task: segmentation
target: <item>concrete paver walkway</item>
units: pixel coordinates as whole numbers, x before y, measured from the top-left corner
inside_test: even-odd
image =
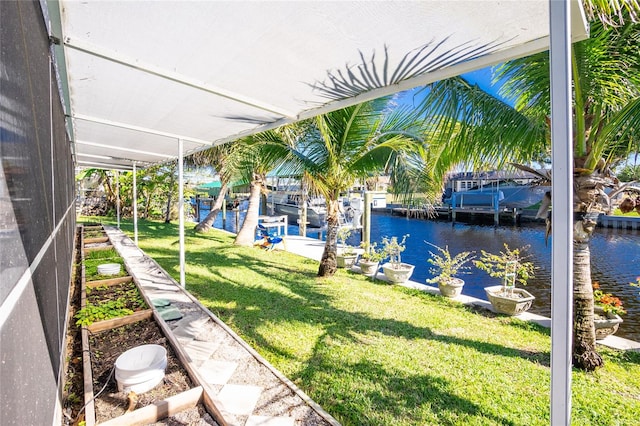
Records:
[[[164,320],[160,314],[163,308],[154,307],[156,320],[172,335],[167,336],[187,370],[197,377],[207,396],[218,411],[212,414],[220,425],[247,426],[288,426],[301,425],[338,426],[338,422],[272,366],[196,299],[187,292],[152,259],[136,246],[131,239],[115,228],[105,228],[113,245],[124,259],[128,270],[153,305],[165,305],[168,301],[171,307],[176,309],[181,317],[174,320]]]

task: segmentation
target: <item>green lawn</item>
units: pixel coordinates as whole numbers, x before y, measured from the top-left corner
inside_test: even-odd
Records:
[[[188,230],[186,235],[187,289],[269,361],[344,425],[549,425],[550,387],[550,337],[547,329],[507,317],[474,310],[438,296],[367,280],[363,276],[342,270],[332,279],[317,279],[317,262],[284,252],[235,247],[231,235],[215,230],[206,235],[197,235]],[[595,373],[573,372],[573,425],[638,425],[640,409],[640,353],[623,353],[601,348],[607,365]],[[175,277],[179,277],[177,225],[155,222],[139,221],[139,246]],[[123,221],[122,229],[131,235],[132,225]]]
[[[639,216],[640,214],[639,212],[635,211],[635,210],[628,213],[622,213],[619,208],[616,208],[613,213],[612,215],[617,216]]]

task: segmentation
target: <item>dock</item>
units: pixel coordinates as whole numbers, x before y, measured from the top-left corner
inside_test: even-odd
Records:
[[[526,215],[525,211],[521,209],[496,208],[492,207],[460,207],[441,206],[430,208],[416,208],[396,207],[390,209],[391,214],[411,218],[427,219],[432,218],[446,219],[454,223],[460,219],[472,219],[477,217],[493,219],[494,226],[498,226],[501,222],[515,224],[520,223],[523,217],[532,218],[530,214]]]
[[[620,216],[600,215],[598,218],[598,226],[608,228],[637,230],[640,229],[640,216]]]

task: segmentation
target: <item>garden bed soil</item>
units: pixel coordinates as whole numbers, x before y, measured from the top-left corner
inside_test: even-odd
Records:
[[[109,245],[95,249],[89,250],[85,249],[85,253],[84,260],[103,259],[106,261],[106,259],[115,258],[120,258],[113,245],[109,244]]]
[[[107,237],[106,233],[103,231],[88,231],[90,232],[85,231],[83,237],[86,241],[86,239],[101,238]]]
[[[110,301],[114,301],[120,299],[124,304],[123,308],[129,309],[135,312],[140,310],[147,309],[147,305],[133,280],[129,279],[128,281],[110,285],[103,285],[95,287],[91,287],[87,286],[86,293],[86,302],[95,305],[103,304]]]
[[[185,398],[197,390],[164,334],[161,327],[152,318],[98,332],[82,331],[83,336],[88,336],[88,345],[90,349],[86,351],[86,359],[90,354],[92,375],[91,384],[87,384],[97,396],[91,408],[91,415],[98,423],[110,420],[109,424],[125,425],[124,420],[130,415],[152,409],[154,404],[159,404],[167,398]],[[259,386],[265,389],[253,415],[264,416],[280,416],[286,413],[306,425],[327,425],[331,423],[311,407],[264,365],[247,355],[245,348],[241,347],[228,332],[224,331],[225,337],[217,353],[219,359],[232,361],[242,359],[232,378],[233,384],[247,384]],[[116,358],[129,349],[143,344],[160,344],[167,349],[167,366],[165,379],[155,388],[138,396],[137,410],[122,417],[130,404],[126,394],[117,391],[117,384],[112,372]],[[80,328],[71,320],[70,325],[75,332],[69,334],[69,355],[70,363],[65,383],[65,390],[70,389],[65,395],[63,426],[76,425],[83,419],[82,406],[85,402],[73,395],[83,395],[82,354]],[[144,424],[165,425],[218,425],[207,411],[203,402],[199,400],[197,404],[161,420]],[[81,274],[78,273],[75,280],[72,312],[79,309]],[[245,424],[248,416],[227,414],[224,418],[232,423]],[[221,327],[212,325],[210,332],[222,332]],[[212,390],[219,391],[222,385],[215,385]],[[86,282],[88,286],[99,284]],[[81,251],[81,240],[77,248]],[[80,374],[68,374],[75,371]],[[104,391],[99,394],[104,385]],[[90,363],[88,358],[85,365]]]
[[[153,320],[146,320],[109,330],[91,334],[89,338],[92,364],[93,388],[95,399],[96,422],[103,422],[124,415],[129,406],[129,400],[126,394],[118,391],[113,371],[116,359],[124,352],[134,347],[144,344],[156,344],[161,345],[167,349],[167,365],[165,377],[160,384],[149,391],[137,396],[136,408],[146,406],[191,389],[194,385],[158,326]],[[181,424],[198,425],[196,424],[211,425],[217,424],[206,411],[201,403],[194,407],[154,424],[176,425]],[[102,393],[98,395],[106,382],[106,387]]]

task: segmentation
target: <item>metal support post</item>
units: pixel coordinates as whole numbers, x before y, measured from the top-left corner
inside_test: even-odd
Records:
[[[572,201],[573,177],[571,70],[570,2],[565,0],[550,0],[550,42],[551,84],[551,121],[552,175],[553,188],[552,197],[552,221],[553,225],[551,307],[551,426],[571,425],[571,384],[573,305],[572,285],[573,281],[573,205]]]
[[[185,288],[185,234],[184,211],[184,182],[183,139],[178,139],[178,170],[179,180],[178,184],[179,193],[178,197],[179,233],[180,279],[180,283],[181,287]]]
[[[133,165],[133,210],[134,232],[134,242],[137,247],[138,244],[138,234],[137,211],[137,172],[136,163],[134,160]]]

